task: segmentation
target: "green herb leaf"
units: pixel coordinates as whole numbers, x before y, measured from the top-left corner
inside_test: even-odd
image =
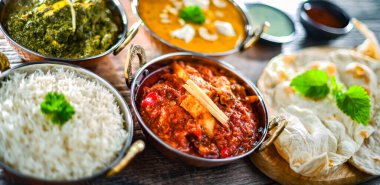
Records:
[[[70,103],[66,101],[65,96],[61,93],[53,92],[49,92],[45,97],[45,98],[44,102],[42,102],[40,107],[42,112],[46,115],[50,117],[53,123],[61,126],[69,120],[70,120],[75,113],[75,109],[70,105]]]
[[[334,75],[333,77],[332,75],[331,79],[331,83],[330,81],[332,91],[335,98],[336,98],[342,94],[343,93],[343,89],[345,88],[343,84],[338,84]]]
[[[309,70],[304,73],[297,76],[292,80],[290,85],[291,87],[302,95],[309,98],[316,99],[320,99],[324,98],[329,94],[330,90],[328,84],[328,74],[321,70]]]
[[[338,93],[336,96],[337,105],[345,114],[349,116],[355,121],[360,124],[367,125],[370,119],[370,110],[371,112],[370,98],[368,94],[365,90],[365,89],[359,86],[355,85],[349,88],[346,92],[342,93]]]
[[[205,22],[206,18],[206,17],[202,9],[198,6],[189,6],[184,8],[183,8],[180,13],[180,17],[186,21],[191,22],[197,24],[202,24]]]
[[[331,78],[330,84],[332,92],[336,100],[337,105],[341,111],[348,115],[351,119],[360,124],[367,125],[370,119],[370,110],[371,112],[370,98],[368,94],[365,89],[357,85],[351,86],[348,90],[344,92],[345,88],[343,84],[338,84],[334,75]],[[294,89],[299,92],[303,96],[315,99],[321,99],[326,97],[329,93],[330,89],[328,85],[328,77],[327,73],[321,70],[309,70],[293,79],[290,85]]]

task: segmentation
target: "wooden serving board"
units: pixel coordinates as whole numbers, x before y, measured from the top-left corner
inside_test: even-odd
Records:
[[[347,163],[341,166],[335,171],[329,175],[316,178],[314,178],[303,176],[295,172],[289,167],[289,163],[280,157],[280,156],[273,144],[266,149],[261,152],[255,153],[249,157],[254,165],[262,172],[269,177],[281,184],[294,185],[326,185],[355,184],[367,181],[372,179],[376,177],[360,171],[355,167]]]
[[[372,179],[377,177],[360,171],[358,169],[347,162],[341,166],[333,172],[325,176],[317,177],[309,177],[303,176],[295,172],[290,168],[289,163],[280,156],[277,151],[274,145],[272,145],[262,151],[255,153],[249,157],[250,159],[255,166],[262,172],[269,177],[281,184],[292,185],[325,185],[356,184],[364,182]],[[320,47],[316,47],[302,50],[294,53],[296,56],[307,55],[311,56],[317,60],[322,60],[329,56],[325,53],[333,51],[339,48]],[[273,112],[270,107],[267,106],[269,114]],[[264,100],[266,99],[264,95]]]

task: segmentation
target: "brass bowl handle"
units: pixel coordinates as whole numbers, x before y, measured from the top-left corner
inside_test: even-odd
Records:
[[[111,177],[123,170],[132,160],[135,156],[143,151],[145,147],[145,143],[141,140],[138,140],[132,144],[124,158],[121,160],[119,164],[118,164],[107,172],[106,177]]]
[[[263,25],[262,23],[258,29],[257,28],[252,38],[245,43],[241,48],[241,51],[243,51],[251,47],[260,39],[262,34],[266,32],[270,27],[270,23],[268,22],[264,22]]]
[[[124,42],[114,51],[114,55],[118,55],[131,41],[136,35],[137,34],[140,27],[143,23],[142,24],[142,20],[139,20],[139,21],[133,24],[130,29],[126,35],[126,38]]]
[[[127,54],[127,57],[125,65],[125,72],[124,74],[128,88],[129,86],[130,88],[133,80],[132,67],[134,58],[137,56],[139,60],[139,67],[140,67],[146,63],[146,56],[145,51],[141,46],[137,45],[131,45]]]
[[[261,146],[258,151],[262,151],[273,143],[284,130],[285,129],[288,122],[287,121],[285,117],[281,115],[276,117],[270,121],[268,130],[268,134],[269,136],[269,131],[274,130],[272,129],[278,128],[273,132],[275,133],[271,134],[267,140],[263,142]]]
[[[7,57],[1,52],[0,53],[0,73],[10,68],[10,63]]]

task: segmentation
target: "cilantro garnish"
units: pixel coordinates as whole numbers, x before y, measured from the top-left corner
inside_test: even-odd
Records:
[[[336,101],[338,108],[353,120],[359,124],[368,125],[370,118],[371,105],[370,104],[370,97],[364,88],[356,85],[352,86],[346,91],[344,91],[345,88],[343,84],[338,84],[334,76],[331,77],[330,84],[330,88],[328,82],[328,74],[321,70],[309,70],[304,73],[295,77],[292,81],[290,85],[295,90],[303,96],[314,99],[322,99],[326,97],[332,88],[332,93]]]
[[[75,113],[75,110],[65,98],[65,96],[61,93],[54,92],[50,92],[45,96],[45,100],[41,103],[40,108],[41,106],[41,111],[46,115],[50,117],[53,124],[59,125],[61,126],[69,120],[70,120]]]
[[[324,71],[320,70],[309,70],[304,73],[297,76],[292,80],[290,86],[292,87],[303,96],[314,99],[320,99],[324,98],[328,95],[330,90],[328,84],[328,76]]]
[[[198,6],[190,6],[183,8],[180,12],[180,16],[183,20],[197,24],[202,24],[205,22],[206,18],[206,17],[202,9]]]

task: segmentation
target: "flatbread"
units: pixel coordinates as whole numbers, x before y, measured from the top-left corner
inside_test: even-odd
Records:
[[[327,174],[330,171],[326,169],[334,169],[347,160],[346,156],[331,151],[337,151],[339,142],[332,132],[327,128],[324,125],[320,119],[310,110],[301,108],[297,106],[291,105],[280,112],[288,118],[288,125],[285,130],[277,140],[275,143],[276,148],[280,155],[287,160],[294,171],[305,176],[318,176]],[[340,129],[344,129],[342,126]]]
[[[294,171],[302,175],[311,177],[320,176],[327,174],[334,170],[347,161],[359,150],[364,140],[368,138],[378,127],[379,121],[374,115],[369,126],[364,126],[356,123],[338,108],[332,95],[322,100],[316,101],[302,97],[289,86],[291,79],[297,75],[304,72],[309,69],[320,69],[325,71],[331,76],[336,76],[338,82],[342,82],[347,86],[351,86],[353,81],[356,85],[361,85],[368,91],[371,96],[371,104],[378,105],[379,98],[380,96],[378,92],[380,72],[380,63],[357,52],[350,50],[340,50],[335,52],[331,52],[326,49],[315,49],[308,52],[304,52],[300,55],[282,55],[275,58],[269,63],[258,82],[258,87],[261,91],[266,102],[270,110],[271,116],[279,114],[287,114],[288,124],[284,131],[275,142],[276,149],[283,158],[288,161],[291,168]],[[372,111],[376,109],[373,105]],[[356,164],[362,166],[358,161]],[[379,112],[371,111],[374,114]]]
[[[357,50],[365,55],[375,59],[379,61],[380,63],[380,47],[377,39],[374,33],[364,24],[356,19],[352,19],[352,21],[357,29],[364,35],[366,39],[363,44],[359,45],[357,49]]]
[[[367,173],[374,175],[380,175],[380,124],[380,92],[378,88],[380,87],[379,82],[380,70],[377,64],[378,61],[376,61],[370,58],[351,51],[350,53],[344,52],[336,53],[334,58],[339,58],[341,59],[335,62],[339,63],[341,61],[350,61],[356,63],[364,64],[374,72],[374,74],[368,76],[366,75],[362,75],[362,80],[353,82],[358,84],[366,88],[368,92],[372,95],[373,100],[372,107],[372,124],[377,130],[367,139],[366,139],[361,147],[353,156],[349,161],[353,165],[359,169]],[[372,80],[367,81],[368,77]]]
[[[350,159],[350,163],[352,164],[359,169],[370,174],[375,175],[380,175],[380,131],[378,128],[369,138],[361,147],[359,151]]]

